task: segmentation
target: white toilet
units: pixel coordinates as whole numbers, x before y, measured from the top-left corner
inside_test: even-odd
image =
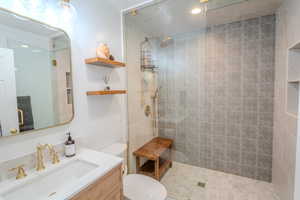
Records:
[[[127,167],[126,163],[127,157],[126,153],[127,151],[127,146],[126,144],[116,143],[102,150],[102,152],[114,155],[120,157],[124,158],[124,170],[123,185],[124,195],[127,200],[166,200],[167,196],[167,192],[166,189],[161,183],[154,179],[146,176],[137,174],[133,174],[127,175]]]

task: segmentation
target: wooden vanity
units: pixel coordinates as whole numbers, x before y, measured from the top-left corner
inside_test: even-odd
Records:
[[[123,200],[123,193],[122,172],[122,165],[119,165],[119,166],[113,169],[104,176],[99,179],[93,183],[85,189],[70,199],[73,200]]]

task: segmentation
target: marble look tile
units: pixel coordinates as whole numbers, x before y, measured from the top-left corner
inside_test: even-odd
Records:
[[[216,171],[193,166],[176,162],[174,162],[173,167],[165,175],[161,181],[166,188],[168,193],[168,200],[279,200],[271,183],[259,181],[252,179]],[[267,172],[262,170],[256,176],[252,169],[246,166],[242,166],[242,170],[245,174],[259,178],[267,176],[263,178],[268,178]],[[205,183],[205,187],[199,187],[198,182]],[[235,167],[234,163],[230,168],[231,169]]]

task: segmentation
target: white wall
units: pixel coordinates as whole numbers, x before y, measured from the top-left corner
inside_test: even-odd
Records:
[[[300,182],[300,151],[299,153],[300,144],[298,135],[297,124],[297,118],[291,116],[286,113],[286,88],[287,84],[286,80],[287,64],[287,52],[288,48],[300,41],[300,0],[285,0],[278,11],[277,16],[276,45],[276,65],[275,88],[274,122],[273,156],[273,182],[277,190],[279,195],[282,200],[296,200],[300,199],[299,192]]]
[[[71,39],[72,47],[73,76],[75,103],[75,118],[69,125],[41,131],[22,136],[6,138],[0,138],[0,162],[21,156],[35,151],[35,146],[39,143],[48,143],[57,144],[65,141],[65,133],[69,130],[78,137],[82,135],[83,139],[79,141],[95,148],[99,148],[124,139],[126,135],[127,129],[126,100],[126,95],[97,97],[86,97],[86,90],[102,89],[104,85],[102,79],[105,73],[112,73],[112,88],[122,89],[126,88],[126,69],[119,69],[113,70],[100,67],[88,66],[84,64],[84,59],[95,56],[95,48],[98,41],[107,41],[111,48],[111,51],[117,60],[122,60],[121,27],[121,22],[120,11],[116,9],[110,4],[108,0],[91,0],[87,1],[77,0],[72,1],[77,10],[77,18],[72,29],[68,31]]]

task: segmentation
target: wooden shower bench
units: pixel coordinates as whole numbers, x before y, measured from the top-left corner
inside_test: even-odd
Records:
[[[172,151],[171,151],[173,143],[173,140],[159,137],[156,137],[149,142],[144,145],[133,153],[134,156],[136,156],[136,163],[137,173],[146,175],[154,178],[158,180],[160,180],[167,170],[172,167]],[[147,160],[142,166],[141,164],[141,158],[146,158]]]

